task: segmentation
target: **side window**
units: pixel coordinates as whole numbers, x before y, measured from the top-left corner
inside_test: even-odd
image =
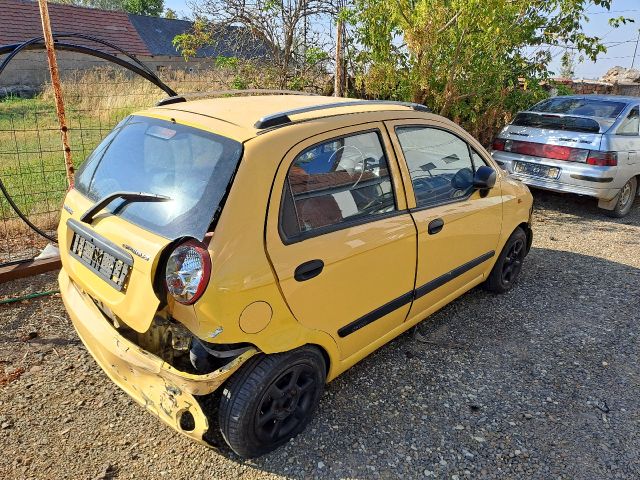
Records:
[[[627,117],[620,125],[617,131],[617,135],[636,135],[636,136],[640,134],[640,107],[637,106],[632,109]]]
[[[424,127],[398,127],[395,131],[407,162],[418,207],[434,206],[465,198],[473,192],[474,163],[471,158],[468,144],[456,136],[446,131],[440,129]],[[485,162],[475,153],[474,159],[480,167]]]
[[[474,170],[477,170],[479,167],[487,165],[486,161],[471,147],[470,148],[472,157],[472,161],[474,166]]]
[[[286,181],[281,216],[281,227],[285,235],[289,238],[324,227],[329,227],[352,221],[375,217],[396,210],[395,200],[388,165],[378,134],[374,131],[331,140],[314,146],[304,151],[295,159],[288,172]]]

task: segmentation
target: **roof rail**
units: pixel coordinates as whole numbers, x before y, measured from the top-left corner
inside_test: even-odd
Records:
[[[157,103],[156,106],[160,106],[185,102],[196,99],[210,97],[247,95],[305,95],[316,96],[317,94],[307,92],[290,90],[268,89],[243,89],[239,90],[216,90],[201,92],[193,92],[182,95],[164,98]]]
[[[350,106],[385,105],[395,105],[409,107],[416,111],[431,112],[429,108],[424,105],[410,102],[406,102],[382,100],[355,100],[349,101],[330,103],[310,106],[297,108],[292,109],[267,115],[259,119],[253,126],[257,129],[264,129],[284,125],[292,122],[290,115],[298,114],[328,109]]]

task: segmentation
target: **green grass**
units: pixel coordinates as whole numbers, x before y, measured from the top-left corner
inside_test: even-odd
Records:
[[[31,218],[38,218],[40,222],[55,223],[67,186],[64,158],[58,121],[53,101],[40,97],[32,99],[11,98],[0,101],[0,178],[20,209]],[[67,117],[72,157],[77,168],[115,124],[135,108],[121,107],[109,110],[82,110],[67,105]],[[15,214],[2,194],[0,201],[0,211],[3,219],[14,218]],[[44,227],[51,228],[51,224]],[[53,215],[44,215],[49,212]]]

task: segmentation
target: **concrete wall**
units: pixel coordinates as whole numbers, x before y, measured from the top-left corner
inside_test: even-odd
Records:
[[[31,51],[21,53],[9,63],[8,67],[0,75],[0,94],[5,90],[38,90],[49,81],[49,75],[47,59],[45,51]],[[194,73],[202,69],[211,68],[214,60],[205,58],[199,59],[191,59],[187,62],[181,57],[177,56],[137,57],[140,60],[161,76],[164,69],[181,70]],[[108,66],[119,67],[101,59],[78,53],[60,51],[58,55],[58,65],[63,79],[76,75],[83,70]],[[5,57],[1,56],[0,61]]]

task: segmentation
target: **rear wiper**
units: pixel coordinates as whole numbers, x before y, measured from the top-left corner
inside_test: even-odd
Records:
[[[172,199],[167,196],[150,193],[140,192],[131,192],[121,191],[112,193],[100,199],[94,204],[81,216],[80,221],[91,224],[95,215],[113,201],[117,199],[122,199],[128,202],[160,202],[169,201]]]

